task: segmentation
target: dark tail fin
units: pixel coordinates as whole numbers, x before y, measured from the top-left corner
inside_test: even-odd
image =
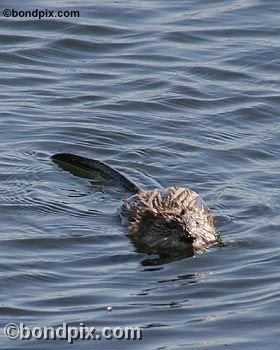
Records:
[[[67,165],[74,166],[84,170],[89,173],[94,172],[101,176],[107,180],[111,183],[115,185],[120,186],[133,193],[136,193],[142,190],[135,184],[125,176],[118,171],[114,169],[108,165],[102,162],[97,160],[91,159],[85,157],[67,153],[60,153],[52,156],[52,160],[59,163],[63,163]]]

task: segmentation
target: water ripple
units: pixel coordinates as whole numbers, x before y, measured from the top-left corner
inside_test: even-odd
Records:
[[[1,213],[0,286],[2,323],[20,321],[36,326],[86,323],[90,326],[140,326],[143,331],[143,340],[133,346],[157,349],[219,349],[224,347],[251,350],[258,348],[277,349],[279,326],[278,304],[279,296],[279,117],[279,7],[276,1],[189,1],[95,2],[87,0],[80,4],[62,1],[56,4],[41,0],[42,8],[80,11],[80,18],[1,18],[1,116],[0,207]],[[137,253],[121,225],[117,211],[127,194],[110,187],[64,172],[51,162],[50,155],[59,152],[71,152],[102,160],[119,169],[144,188],[165,187],[175,185],[190,187],[199,192],[217,216],[217,225],[224,243],[199,256],[175,261],[156,256]],[[4,349],[26,348],[27,342],[13,342],[3,339]],[[49,348],[49,342],[29,340],[28,349]],[[24,10],[39,5],[32,0],[28,4],[15,0],[12,7]],[[53,341],[52,347],[66,348],[68,343]],[[108,342],[105,347],[116,348],[116,342]],[[83,342],[83,348],[92,348],[91,342]],[[104,348],[104,342],[97,342],[94,347]],[[123,348],[132,344],[122,341]],[[107,312],[107,305],[112,306],[112,312]],[[4,1],[3,6],[10,8],[10,4]]]

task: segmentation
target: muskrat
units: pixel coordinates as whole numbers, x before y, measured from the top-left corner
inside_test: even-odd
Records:
[[[187,250],[191,255],[203,252],[210,246],[219,241],[217,230],[216,231],[212,214],[204,202],[198,194],[190,189],[175,186],[164,189],[145,190],[139,187],[124,175],[103,162],[72,154],[66,153],[52,155],[52,159],[56,162],[60,162],[83,169],[89,172],[97,173],[114,184],[122,187],[133,194],[128,199],[124,200],[120,212],[123,224],[128,228],[128,232],[133,242],[140,251],[156,254],[184,254]]]

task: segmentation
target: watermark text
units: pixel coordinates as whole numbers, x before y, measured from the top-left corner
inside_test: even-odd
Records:
[[[29,327],[22,323],[7,323],[4,328],[4,333],[9,339],[14,340],[18,339],[23,340],[29,340],[33,339],[40,340],[65,340],[71,344],[77,340],[103,340],[101,339],[109,340],[113,339],[124,340],[142,340],[142,330],[138,327],[103,327],[98,333],[96,328],[87,326],[83,323],[79,323],[79,326],[70,326],[66,323],[64,323],[60,326],[56,327],[49,326],[39,327]]]
[[[80,11],[76,10],[58,10],[58,11],[46,9],[21,10],[12,8],[7,8],[2,11],[4,17],[21,18],[33,18],[38,19],[61,18],[79,18],[80,16]]]

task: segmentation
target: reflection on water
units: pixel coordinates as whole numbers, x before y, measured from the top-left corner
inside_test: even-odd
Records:
[[[140,326],[143,330],[143,340],[132,344],[137,348],[244,349],[248,350],[260,348],[278,349],[279,326],[279,219],[279,28],[278,3],[270,0],[263,3],[256,1],[190,1],[94,2],[87,0],[80,4],[61,0],[55,4],[40,2],[41,7],[52,9],[80,10],[80,18],[43,19],[1,18],[1,91],[0,148],[1,152],[0,193],[1,227],[0,269],[1,327],[10,322],[23,322],[30,327],[36,326],[84,323],[99,328],[106,326]],[[106,161],[144,188],[176,186],[189,187],[201,194],[216,216],[218,229],[222,233],[223,245],[216,245],[204,254],[194,257],[171,259],[137,252],[120,224],[117,212],[124,195],[123,191],[61,171],[51,162],[50,155],[60,152],[71,152]],[[2,349],[68,348],[64,341],[11,341],[2,334]],[[126,348],[132,345],[129,341],[81,342],[76,345],[85,348]],[[25,3],[15,0],[12,8],[32,9],[39,6],[34,0]],[[11,8],[10,2],[2,1],[2,9]],[[106,312],[108,304],[112,306],[112,313]]]

